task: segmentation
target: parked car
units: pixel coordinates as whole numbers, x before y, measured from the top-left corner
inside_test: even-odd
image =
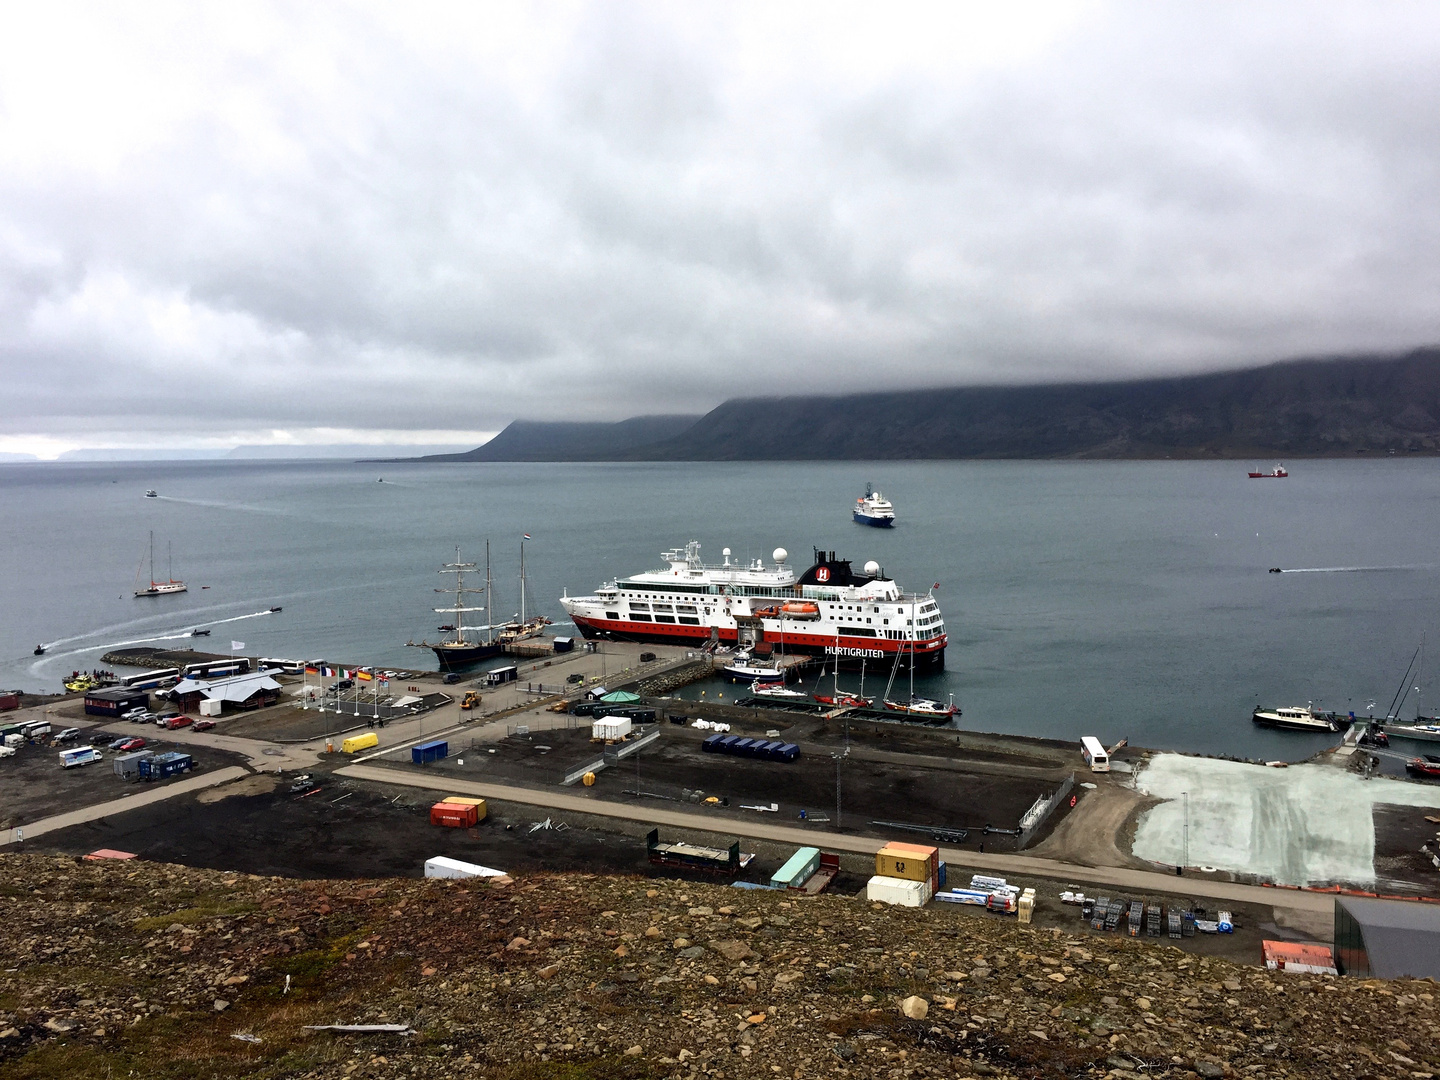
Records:
[[[332,689],[336,692],[352,689],[354,686],[354,680],[348,679],[342,679],[333,684]]]
[[[123,752],[130,752],[143,749],[148,745],[146,739],[142,737],[132,737],[121,741],[120,740],[118,745],[112,745],[111,749]]]
[[[442,681],[445,685],[452,685],[457,684],[461,681],[462,675],[457,672],[448,672],[443,676]]]
[[[192,725],[194,720],[190,717],[182,714],[170,717],[164,721],[164,727],[170,730],[174,730],[183,727]]]
[[[72,727],[62,730],[55,738],[55,742],[68,742],[77,740],[80,734],[80,729]]]
[[[91,745],[98,746],[109,744],[115,737],[111,732],[101,732],[92,735],[89,741]]]
[[[120,719],[125,720],[130,720],[141,715],[146,714],[150,711],[144,707],[137,707],[128,710],[120,714]]]
[[[196,732],[210,730],[216,726],[215,721],[210,719],[201,719],[193,722],[192,729]]]
[[[136,710],[126,716],[128,720],[135,723],[148,723],[154,720],[154,714],[147,709],[143,710]]]
[[[114,751],[118,751],[126,744],[133,741],[133,737],[127,736],[122,736],[111,741],[108,745],[108,749]]]

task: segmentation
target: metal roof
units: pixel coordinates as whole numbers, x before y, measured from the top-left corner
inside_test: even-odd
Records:
[[[1381,978],[1415,977],[1420,978],[1440,978],[1440,905],[1420,902],[1394,901],[1337,895],[1335,903],[1345,909],[1360,927],[1371,972]]]
[[[260,691],[281,689],[281,684],[264,672],[258,672],[239,675],[217,680],[184,679],[174,687],[172,693],[177,696],[198,693],[210,700],[244,702]]]

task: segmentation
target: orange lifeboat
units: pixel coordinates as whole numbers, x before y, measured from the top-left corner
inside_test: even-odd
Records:
[[[818,604],[807,601],[788,601],[779,606],[783,617],[795,619],[819,619],[820,615]]]

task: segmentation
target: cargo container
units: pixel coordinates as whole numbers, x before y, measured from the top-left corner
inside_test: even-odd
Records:
[[[939,852],[937,848],[891,842],[876,853],[876,875],[927,881],[932,894],[938,887]]]
[[[574,640],[570,637],[557,637],[553,639],[553,649],[555,653],[567,653],[574,650]]]
[[[475,826],[478,822],[478,811],[474,805],[441,802],[431,806],[430,819],[431,825],[459,828],[467,828]]]
[[[485,675],[486,683],[493,686],[518,679],[518,668],[513,665],[487,671]]]
[[[445,759],[448,755],[448,742],[440,740],[436,740],[416,745],[411,748],[413,764],[425,764]]]
[[[0,692],[0,711],[5,711],[14,710],[19,708],[19,696],[18,692]]]
[[[797,888],[814,874],[819,865],[820,849],[812,847],[802,847],[796,851],[778,871],[770,879],[771,886],[777,888]]]
[[[113,759],[112,765],[114,774],[123,780],[128,781],[139,779],[140,773],[140,762],[152,756],[152,751],[141,750],[120,755]]]
[[[727,737],[722,734],[717,733],[706,738],[702,743],[702,750],[706,752],[717,752],[720,748],[720,744]]]
[[[733,735],[724,735],[717,747],[721,753],[732,753],[736,743],[740,741],[740,737]]]
[[[765,741],[752,745],[751,752],[753,756],[766,760],[775,760],[775,752],[779,750],[783,743],[776,741]]]
[[[922,907],[928,902],[932,894],[928,881],[896,878],[884,875],[876,875],[867,882],[866,898],[870,901],[908,907]]]
[[[341,745],[342,752],[349,754],[377,746],[379,741],[377,733],[371,732],[346,738]]]
[[[91,746],[82,746],[60,751],[59,758],[61,767],[67,769],[86,765],[103,760],[103,756],[99,750]]]
[[[795,761],[800,755],[800,749],[796,744],[790,743],[783,743],[776,753],[776,760],[788,763]]]
[[[488,812],[486,802],[483,798],[450,795],[444,797],[443,802],[455,805],[470,805],[476,807],[477,817],[477,822],[485,820]]]
[[[738,756],[747,755],[751,747],[755,742],[754,738],[744,737],[738,737],[735,741],[729,744],[727,752]]]
[[[628,717],[617,717],[612,716],[596,719],[592,725],[591,740],[606,741],[622,740],[631,734],[633,726],[632,720]]]
[[[139,761],[139,778],[148,781],[167,778],[195,768],[191,755],[175,752],[169,753],[151,755]]]
[[[441,856],[427,859],[424,865],[424,876],[428,878],[441,878],[456,879],[506,876],[504,871],[491,868],[446,857]]]

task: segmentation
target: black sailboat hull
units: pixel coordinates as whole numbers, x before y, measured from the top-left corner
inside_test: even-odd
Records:
[[[441,671],[459,670],[502,655],[503,647],[499,642],[489,643],[439,644],[429,646],[435,654]]]

